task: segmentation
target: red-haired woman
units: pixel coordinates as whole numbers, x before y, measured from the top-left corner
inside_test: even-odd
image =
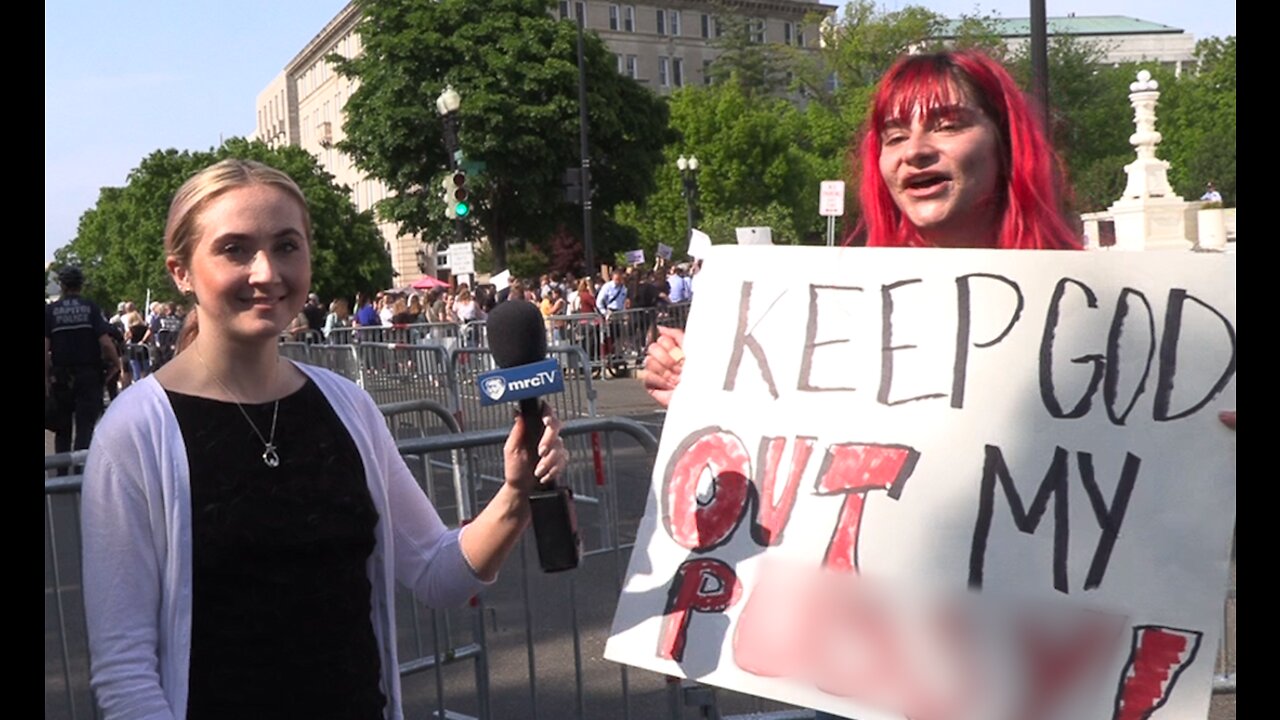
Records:
[[[1079,249],[1082,243],[1066,219],[1065,183],[1057,157],[1036,114],[1007,71],[990,58],[973,50],[904,56],[886,73],[872,99],[868,121],[849,152],[863,214],[844,244],[864,244],[875,247],[934,247],[1028,249]],[[644,375],[645,388],[664,407],[679,380],[683,359],[681,330],[660,327],[661,335],[649,346]]]

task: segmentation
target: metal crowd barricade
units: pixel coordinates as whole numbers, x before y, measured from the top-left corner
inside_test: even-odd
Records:
[[[638,522],[648,487],[633,489],[629,512],[613,515],[611,551],[588,554],[581,567],[568,573],[542,574],[527,536],[497,579],[469,608],[440,611],[422,610],[404,591],[397,596],[397,638],[406,717],[502,719],[621,718],[682,720],[693,705],[701,718],[768,720],[811,718],[812,713],[749,696],[687,683],[597,660],[610,627],[627,560],[621,528]],[[75,720],[100,716],[88,688],[88,660],[79,569],[79,476],[45,477],[45,719]],[[643,425],[624,418],[581,418],[568,421],[561,432],[567,440],[603,434],[611,447],[616,435],[632,441],[608,456],[610,485],[624,473],[647,477],[656,453],[656,439]],[[415,469],[414,458],[433,458],[427,465],[436,466],[445,453],[476,452],[503,445],[506,428],[476,431],[401,434],[397,447]],[[429,401],[381,407],[391,427],[455,428],[449,410]],[[1235,694],[1235,582],[1233,574],[1213,688],[1214,694]],[[449,502],[449,493],[472,494],[478,483],[473,473],[466,476],[460,492],[449,472],[417,475],[451,526],[466,516],[466,507]],[[86,451],[45,456],[45,472],[84,464]],[[628,465],[631,473],[612,472],[613,464]],[[415,413],[431,417],[429,421],[405,420]],[[574,464],[588,463],[587,457],[574,456]]]
[[[600,375],[608,358],[605,333],[606,327],[603,316],[596,312],[570,314],[562,316],[565,323],[564,336],[566,343],[583,349],[587,359],[587,364],[593,374]]]
[[[674,327],[682,329],[686,326],[691,302],[684,302],[665,305],[657,309],[657,324],[670,327]]]
[[[362,387],[380,404],[419,399],[430,399],[453,408],[450,381],[450,355],[443,345],[409,344],[395,344],[363,342],[355,347],[360,362]]]
[[[657,311],[653,308],[643,308],[611,312],[605,320],[607,357],[605,368],[612,375],[620,374],[628,370],[639,368],[643,362],[653,328],[657,321]]]
[[[307,347],[306,358],[305,362],[328,369],[360,385],[364,384],[362,367],[356,346],[350,345],[337,345],[315,344]]]
[[[308,350],[309,346],[305,343],[289,341],[279,342],[278,348],[281,356],[298,362],[310,363]]]
[[[331,329],[326,339],[327,343],[333,345],[352,345],[355,341],[355,332],[357,328],[350,326],[345,327],[336,327]]]

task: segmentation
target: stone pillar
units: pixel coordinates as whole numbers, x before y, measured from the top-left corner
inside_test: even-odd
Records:
[[[1129,137],[1138,157],[1124,168],[1128,178],[1122,197],[1108,209],[1115,221],[1115,250],[1172,249],[1192,249],[1196,229],[1187,223],[1189,204],[1173,192],[1167,178],[1169,163],[1156,158],[1156,147],[1163,137],[1155,129],[1156,117],[1155,110],[1159,96],[1158,84],[1145,69],[1137,73],[1137,81],[1131,84],[1129,97],[1135,113],[1135,133]]]

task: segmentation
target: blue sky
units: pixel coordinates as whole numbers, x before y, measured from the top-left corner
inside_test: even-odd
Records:
[[[95,204],[101,187],[120,185],[145,156],[158,149],[207,150],[220,144],[222,138],[250,134],[254,128],[256,96],[345,4],[347,0],[218,0],[210,3],[187,0],[48,0],[45,4],[45,262],[74,236],[80,216]],[[1235,4],[1197,0],[1046,0],[1047,15],[1126,15],[1181,28],[1199,37],[1235,35]],[[1029,12],[1026,0],[882,0],[892,10],[908,4],[923,5],[948,16],[991,11],[1003,17],[1026,17]]]

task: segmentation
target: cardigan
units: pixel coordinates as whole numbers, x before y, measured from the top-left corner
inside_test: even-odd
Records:
[[[163,387],[151,375],[120,394],[99,423],[86,460],[81,509],[84,596],[91,662],[91,684],[106,718],[185,719],[191,644],[192,550],[188,457],[180,430]],[[370,396],[356,385],[325,369],[295,363],[320,389],[354,439],[379,520],[375,530],[375,548],[366,566],[371,586],[372,621],[379,648],[383,691],[389,720],[403,720],[396,645],[394,583],[397,579],[426,605],[439,608],[461,605],[485,586],[464,557],[459,542],[461,531],[447,528],[402,459],[382,415]]]

